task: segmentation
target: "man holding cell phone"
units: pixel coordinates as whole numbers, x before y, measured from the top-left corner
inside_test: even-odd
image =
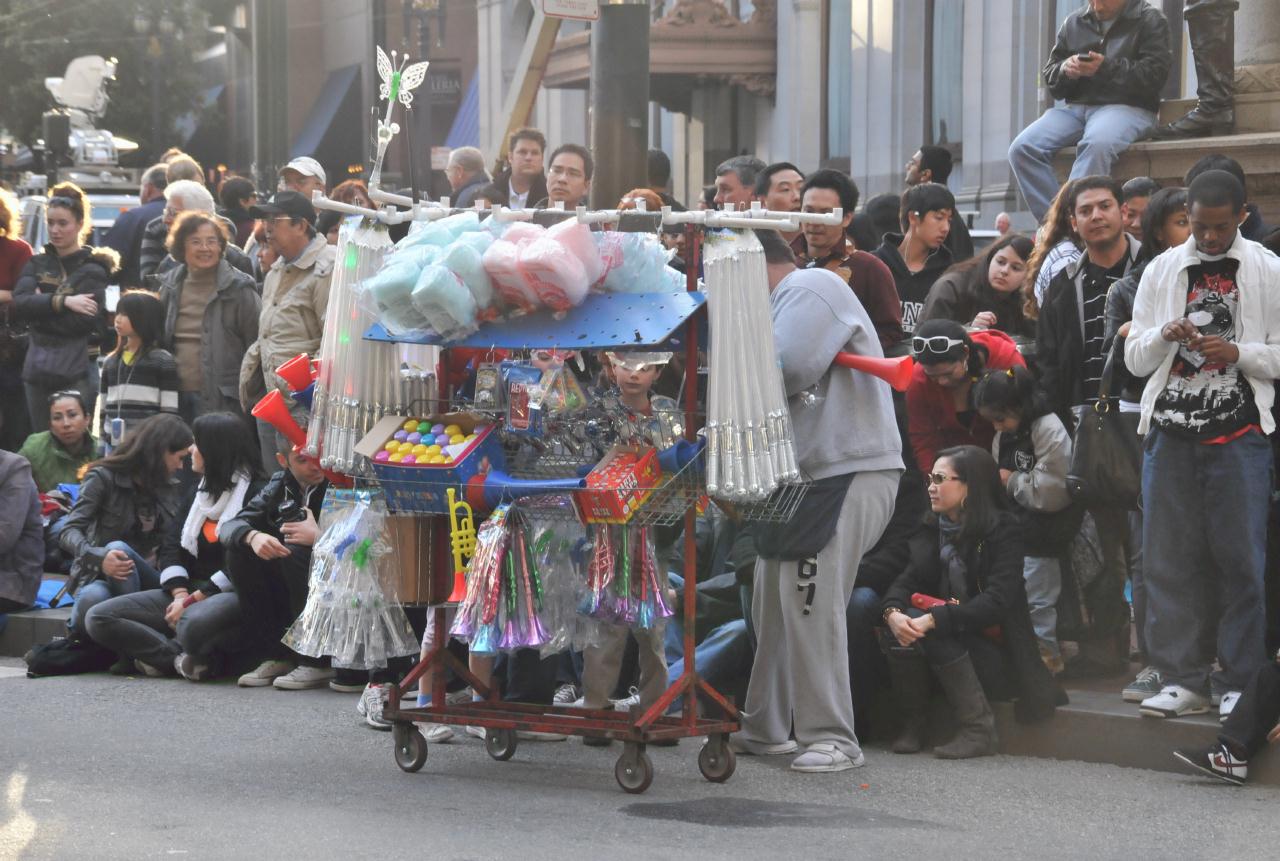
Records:
[[[1009,161],[1019,186],[1037,220],[1043,220],[1060,185],[1052,165],[1055,154],[1065,147],[1076,145],[1079,149],[1069,178],[1110,174],[1115,159],[1133,142],[1141,138],[1155,121],[1159,98],[1171,65],[1168,25],[1163,13],[1143,0],[1089,0],[1087,6],[1067,17],[1042,72],[1043,83],[1058,102],[1024,130],[1009,147]]]

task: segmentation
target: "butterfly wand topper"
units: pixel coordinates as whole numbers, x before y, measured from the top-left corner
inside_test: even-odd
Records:
[[[388,146],[392,139],[400,130],[398,124],[391,122],[392,111],[398,100],[407,110],[411,108],[413,100],[413,92],[424,82],[430,61],[423,61],[409,65],[409,58],[407,54],[400,56],[393,50],[389,59],[382,47],[376,46],[376,68],[382,82],[379,89],[379,97],[388,101],[384,117],[378,121],[377,136],[378,143],[376,160],[370,179],[370,187],[377,187],[380,183],[381,171]]]

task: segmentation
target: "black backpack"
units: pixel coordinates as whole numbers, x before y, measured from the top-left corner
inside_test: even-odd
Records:
[[[72,636],[64,638],[57,638],[47,643],[34,646],[24,657],[28,665],[27,678],[33,678],[104,671],[112,666],[116,659],[116,654],[92,641]]]

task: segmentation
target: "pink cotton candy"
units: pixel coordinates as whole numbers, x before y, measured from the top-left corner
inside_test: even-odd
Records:
[[[548,236],[522,245],[519,250],[519,269],[542,303],[553,310],[564,311],[581,304],[587,295],[589,283],[582,264],[577,256],[560,243]]]
[[[547,236],[560,243],[581,262],[589,286],[594,286],[603,279],[605,272],[605,265],[589,227],[572,218],[561,221],[547,230]]]
[[[531,241],[545,236],[546,230],[539,225],[529,222],[518,221],[510,223],[502,234],[500,238],[518,245],[526,241]]]
[[[528,312],[537,308],[539,304],[538,297],[521,272],[519,266],[519,249],[516,244],[505,239],[495,240],[483,256],[484,268],[498,294],[506,304]],[[521,225],[517,223],[512,225],[508,232]]]

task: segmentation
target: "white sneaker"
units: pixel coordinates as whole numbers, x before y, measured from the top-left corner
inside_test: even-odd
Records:
[[[452,728],[446,725],[434,723],[422,723],[419,726],[428,742],[435,744],[446,742],[450,740],[454,737],[454,732]]]
[[[299,666],[289,673],[275,678],[272,683],[276,689],[287,690],[302,690],[323,687],[335,676],[334,670],[319,667]]]
[[[1225,723],[1233,711],[1242,694],[1240,691],[1230,691],[1222,694],[1219,709],[1219,716],[1220,722]]]
[[[729,738],[729,747],[737,753],[748,755],[766,756],[791,754],[799,750],[799,744],[794,740],[788,740],[782,743],[770,744],[758,742],[735,735]]]
[[[616,700],[611,700],[615,711],[627,713],[634,706],[640,704],[640,697],[637,688],[633,687],[629,689],[629,696]]]
[[[239,677],[237,681],[238,685],[244,687],[256,687],[271,686],[275,678],[286,675],[295,669],[295,665],[289,662],[280,660],[268,660],[263,662],[254,670]]]
[[[366,724],[374,729],[385,731],[392,729],[392,723],[383,718],[383,711],[388,691],[381,685],[366,685],[361,695],[358,710],[363,714]]]
[[[466,726],[465,731],[466,735],[478,738],[483,740],[486,736],[486,731],[483,727],[475,726]]]
[[[860,752],[856,759],[851,759],[834,745],[826,743],[817,743],[810,746],[790,764],[791,770],[809,773],[833,773],[859,767],[865,765],[865,758]]]
[[[470,703],[474,699],[471,687],[466,687],[446,695],[446,705],[461,705]]]
[[[1209,698],[1178,685],[1167,685],[1162,688],[1161,692],[1142,701],[1139,708],[1140,714],[1147,717],[1172,718],[1208,712],[1211,706]]]

